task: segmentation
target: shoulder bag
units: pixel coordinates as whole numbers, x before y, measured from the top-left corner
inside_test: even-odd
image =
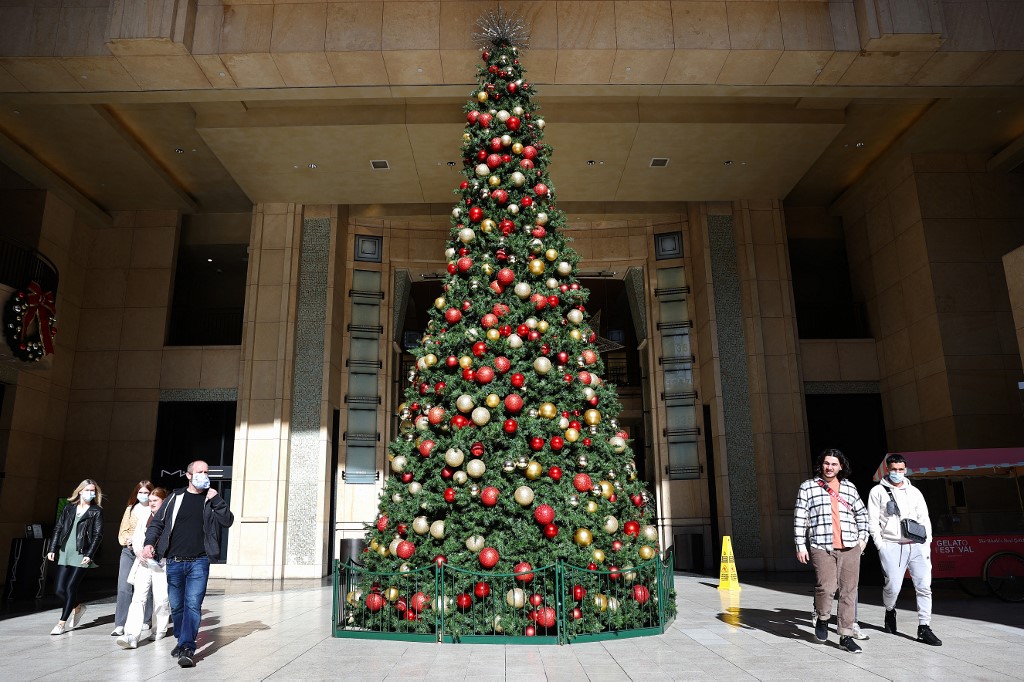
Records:
[[[915,543],[922,544],[927,541],[927,530],[923,525],[912,519],[903,518],[890,488],[885,488],[893,504],[896,515],[901,517],[900,522],[901,534],[904,539],[909,540]]]

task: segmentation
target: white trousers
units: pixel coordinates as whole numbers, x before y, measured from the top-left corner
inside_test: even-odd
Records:
[[[932,570],[929,548],[924,544],[902,544],[894,542],[883,541],[878,551],[885,580],[883,591],[883,603],[887,610],[894,608],[904,580],[905,572],[909,569],[916,593],[918,616],[920,625],[930,625],[932,606],[931,576]]]
[[[170,611],[166,573],[163,568],[155,570],[141,564],[136,567],[134,579],[134,591],[125,626],[125,635],[137,637],[141,634],[147,598],[151,591],[153,595],[153,633],[160,633],[165,632],[170,619]]]

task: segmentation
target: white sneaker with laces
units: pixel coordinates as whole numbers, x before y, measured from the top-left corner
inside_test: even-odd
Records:
[[[51,631],[49,635],[60,635],[64,634],[67,626],[58,622]]]
[[[116,626],[113,630],[110,634],[112,635],[110,636],[120,636],[124,634],[124,627],[120,626]]]

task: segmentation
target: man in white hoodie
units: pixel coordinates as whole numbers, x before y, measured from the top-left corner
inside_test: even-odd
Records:
[[[887,475],[870,492],[867,504],[871,536],[878,550],[885,581],[883,592],[883,603],[886,608],[884,630],[895,635],[897,631],[895,605],[908,567],[915,587],[919,623],[916,640],[934,646],[941,646],[942,642],[935,636],[930,627],[932,604],[930,546],[932,536],[932,528],[925,499],[920,491],[906,478],[907,466],[904,457],[899,454],[889,454],[886,459]],[[926,535],[923,543],[904,537],[901,520],[912,519],[924,527]]]

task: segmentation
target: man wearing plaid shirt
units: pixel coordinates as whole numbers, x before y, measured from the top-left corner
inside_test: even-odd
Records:
[[[819,454],[814,477],[801,483],[794,507],[794,533],[797,560],[805,564],[810,560],[816,575],[815,596],[816,623],[815,636],[821,643],[828,640],[828,627],[834,595],[838,596],[838,632],[840,636],[840,647],[852,653],[859,653],[863,650],[852,638],[856,612],[856,603],[861,555],[869,536],[868,514],[856,488],[847,479],[851,471],[847,457],[838,449],[828,449]]]

